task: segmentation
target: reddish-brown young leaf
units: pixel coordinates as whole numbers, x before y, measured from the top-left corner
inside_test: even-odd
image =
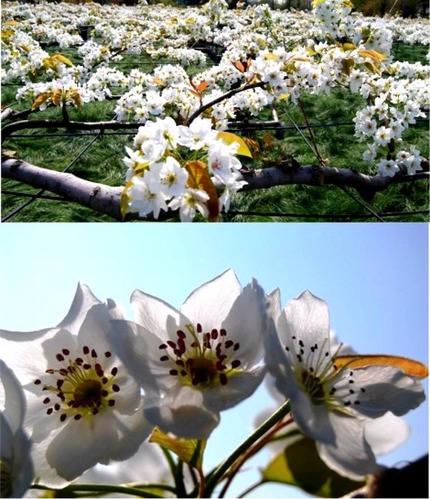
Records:
[[[371,365],[390,366],[400,368],[404,373],[421,379],[428,376],[428,368],[422,363],[405,357],[385,355],[343,355],[335,358],[334,365],[338,368],[346,366],[353,368],[365,367]]]
[[[188,187],[195,189],[203,190],[210,196],[206,204],[209,211],[209,221],[217,221],[219,217],[219,201],[216,189],[211,179],[209,172],[205,163],[201,161],[190,161],[185,164],[185,167],[189,174],[188,183]]]

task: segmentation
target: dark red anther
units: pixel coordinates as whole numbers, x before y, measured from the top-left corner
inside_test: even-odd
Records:
[[[184,331],[180,330],[178,330],[177,333],[178,338],[181,339],[185,339],[186,337],[186,333]]]

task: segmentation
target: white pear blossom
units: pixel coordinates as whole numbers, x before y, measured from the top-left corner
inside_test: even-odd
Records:
[[[393,137],[393,133],[390,127],[381,126],[376,130],[375,137],[375,141],[380,145],[385,146],[390,142]]]
[[[168,156],[165,161],[161,166],[160,173],[160,181],[163,189],[169,197],[180,195],[184,193],[188,177],[186,169],[182,168],[178,161],[171,156]]]
[[[24,424],[33,442],[32,455],[35,468],[35,478],[42,484],[54,487],[64,486],[98,463],[106,464],[113,460],[122,460],[130,457],[153,429],[143,416],[143,401],[139,388],[110,347],[106,337],[110,319],[124,316],[112,300],[105,304],[101,303],[85,285],[79,285],[69,312],[57,327],[31,332],[21,332],[1,331],[0,344],[2,355],[13,369],[24,388],[28,408]]]
[[[178,310],[159,299],[139,291],[134,292],[131,300],[135,322],[114,321],[110,337],[119,356],[127,362],[128,369],[145,391],[145,416],[165,432],[172,432],[181,437],[207,439],[220,420],[220,411],[231,408],[253,393],[263,378],[265,370],[261,363],[264,352],[263,344],[266,322],[266,305],[264,292],[255,280],[242,289],[233,271],[229,270],[198,288],[192,293]]]
[[[378,457],[390,453],[401,445],[409,438],[411,430],[404,418],[396,416],[389,411],[379,418],[365,420],[364,436],[371,448],[373,453]],[[271,454],[278,454],[284,451],[285,447],[293,443],[304,436],[293,419],[287,426],[285,434],[285,438],[279,438],[279,435],[275,435],[274,439],[270,443],[268,449]],[[254,421],[255,428],[261,424],[284,402],[285,398],[275,387],[276,380],[270,374],[265,377],[265,385],[270,395],[278,405],[266,408],[258,413]],[[336,336],[333,331],[330,331],[330,351],[332,355],[349,355],[357,353],[348,345],[339,343]],[[383,467],[375,462],[375,472]]]
[[[236,142],[229,145],[220,140],[217,140],[212,142],[208,151],[208,168],[211,173],[225,182],[229,180],[234,173],[233,172],[238,171],[242,167],[241,162],[237,159],[235,155],[240,145]]]
[[[197,212],[200,212],[203,217],[207,218],[209,215],[209,211],[206,203],[209,199],[209,196],[205,190],[188,188],[184,192],[170,201],[168,207],[174,210],[179,209],[180,218],[181,222],[192,222]]]
[[[166,211],[168,207],[166,201],[168,197],[166,193],[162,190],[162,186],[159,181],[159,173],[161,169],[161,164],[154,163],[150,169],[145,170],[143,177],[134,176],[131,180],[128,190],[129,201],[128,204],[130,213],[137,212],[141,216],[146,216],[152,212],[157,219],[161,210]]]
[[[316,440],[319,454],[329,467],[353,479],[374,472],[376,465],[375,455],[366,436],[366,425],[370,419],[380,418],[388,412],[400,417],[426,400],[420,381],[397,368],[387,365],[371,365],[355,368],[346,366],[336,367],[336,358],[331,351],[330,345],[328,308],[325,302],[306,291],[281,310],[279,291],[275,291],[269,298],[275,326],[267,336],[266,361],[269,370],[276,380],[276,388],[290,401],[293,418],[303,433]]]
[[[22,387],[14,374],[4,361],[0,359],[0,432],[1,436],[0,443],[0,461],[1,483],[0,493],[2,497],[22,497],[33,481],[33,466],[30,453],[31,442],[23,428],[24,419],[26,408],[26,402]]]
[[[393,177],[400,169],[398,165],[395,160],[389,159],[381,159],[378,164],[378,171],[380,175],[385,176]]]
[[[216,140],[218,132],[216,130],[212,130],[212,124],[210,119],[198,117],[188,126],[179,126],[180,132],[178,143],[189,148],[191,150],[197,150],[210,145],[212,141]]]

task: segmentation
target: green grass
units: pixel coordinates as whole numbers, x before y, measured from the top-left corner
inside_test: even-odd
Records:
[[[232,213],[222,216],[223,221],[245,222],[296,221],[348,221],[335,215],[351,215],[351,221],[375,221],[377,218],[365,218],[370,212],[352,196],[359,197],[354,191],[346,191],[334,186],[316,187],[300,185],[293,185],[239,193],[234,198],[230,209]],[[60,137],[53,136],[55,130],[24,130],[25,137],[15,137],[7,139],[4,144],[4,149],[16,151],[18,157],[38,166],[63,171],[94,138],[86,133],[68,135]],[[113,186],[123,185],[126,168],[121,159],[125,156],[124,146],[132,144],[133,134],[121,135],[107,133],[95,141],[68,170],[79,177]],[[354,168],[362,172],[369,172],[369,167],[362,159],[363,146],[353,136],[353,126],[314,127],[313,134],[321,157],[329,160],[329,165],[344,168]],[[13,222],[100,222],[113,220],[73,203],[39,198],[8,219]],[[349,123],[361,102],[359,98],[339,89],[326,96],[304,96],[302,100],[303,109],[309,121],[314,124]],[[318,163],[317,159],[300,134],[293,128],[282,132],[270,131],[275,141],[275,147],[266,147],[268,132],[249,133],[249,137],[258,140],[261,151],[250,166],[258,168],[268,166],[282,154],[290,154],[303,165]],[[429,204],[428,181],[420,181],[391,186],[383,192],[377,193],[369,208],[378,213],[426,210]],[[29,198],[6,193],[12,191],[27,193],[38,193],[34,188],[8,180],[2,180],[2,217],[6,217],[23,204],[27,202]],[[107,101],[83,106],[81,110],[71,109],[69,113],[72,120],[95,121],[112,119],[115,102]],[[424,156],[429,156],[428,135],[428,122],[421,122],[406,132],[406,136],[418,146]],[[297,106],[286,104],[278,112],[283,125],[290,126],[292,121],[299,125],[304,124],[304,118]],[[31,119],[47,118],[62,119],[58,109],[50,109],[40,113],[31,114]],[[386,219],[395,221],[428,221],[428,213]],[[2,94],[3,103],[11,103],[14,91],[13,87],[4,87]],[[409,46],[400,46],[399,50],[405,49],[399,56],[409,57]],[[301,132],[311,142],[308,130]],[[255,212],[260,214],[234,214],[237,212]],[[274,216],[290,213],[294,216]]]

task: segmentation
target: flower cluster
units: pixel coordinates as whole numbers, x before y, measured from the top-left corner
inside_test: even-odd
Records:
[[[170,117],[146,122],[145,126],[141,127],[134,139],[135,151],[126,146],[128,156],[123,159],[128,168],[123,196],[123,213],[138,213],[142,218],[152,214],[155,218],[159,217],[161,210],[179,210],[181,222],[189,222],[193,220],[197,212],[209,220],[215,220],[222,209],[228,210],[232,194],[241,188],[246,182],[238,179],[241,164],[236,155],[240,146],[239,138],[229,133],[227,137],[233,137],[233,141],[225,141],[216,130],[212,129],[211,120],[197,117],[189,126],[178,125]]]
[[[241,11],[228,9],[225,2],[209,2],[202,9],[139,5],[135,7],[71,5],[59,6],[40,4],[31,9],[19,10],[14,3],[6,3],[2,13],[3,27],[2,82],[20,82],[16,99],[31,102],[32,108],[41,110],[58,102],[58,96],[62,92],[62,105],[80,106],[85,103],[120,96],[115,109],[115,120],[144,123],[169,116],[181,125],[201,107],[217,101],[205,111],[217,130],[227,130],[232,120],[251,117],[261,119],[273,108],[280,114],[284,102],[296,103],[306,94],[319,95],[340,87],[361,96],[364,104],[355,117],[355,138],[363,143],[363,159],[374,164],[380,175],[392,175],[398,172],[413,174],[420,168],[420,153],[415,144],[407,144],[403,132],[428,110],[429,66],[393,62],[391,51],[393,42],[424,43],[428,36],[428,21],[415,19],[413,25],[407,20],[370,18],[351,13],[352,5],[348,0],[315,0],[313,12],[272,11],[268,5],[249,6]],[[144,72],[136,67],[127,72],[110,67],[125,56],[132,56],[153,67],[152,72]],[[44,45],[52,43],[75,48],[76,65],[59,53],[50,55]],[[186,70],[191,63],[195,85],[206,85],[197,96]],[[210,47],[216,48],[215,64],[209,64]],[[260,88],[247,89],[249,82],[262,84]],[[378,104],[382,99],[385,109]]]
[[[86,286],[79,285],[69,312],[58,326],[28,333],[1,331],[0,344],[5,361],[0,364],[3,389],[0,393],[2,432],[2,497],[24,492],[34,477],[41,486],[62,487],[84,475],[91,481],[101,479],[105,482],[106,465],[124,460],[135,468],[113,467],[115,477],[142,480],[135,473],[144,453],[158,460],[146,440],[152,431],[150,442],[162,442],[181,457],[186,449],[195,449],[187,459],[202,472],[196,447],[204,444],[220,421],[222,411],[233,407],[253,394],[266,375],[272,376],[281,404],[281,415],[273,423],[280,423],[287,414],[297,433],[315,441],[319,455],[329,468],[356,481],[378,469],[375,456],[383,446],[385,450],[397,446],[407,435],[404,424],[396,418],[419,406],[426,399],[419,379],[427,376],[427,368],[420,363],[401,357],[358,355],[332,343],[327,304],[307,291],[282,310],[279,289],[267,295],[255,279],[242,288],[233,271],[229,270],[195,289],[178,310],[161,299],[136,289],[132,296],[133,321],[126,320],[115,301],[100,302]],[[152,473],[165,475],[166,469],[161,465]],[[207,486],[215,479],[216,473],[209,475]],[[269,428],[273,439],[277,428]]]

